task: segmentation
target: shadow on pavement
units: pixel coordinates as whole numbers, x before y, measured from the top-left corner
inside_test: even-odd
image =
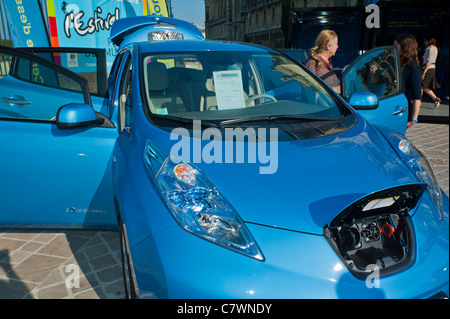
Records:
[[[0,233],[0,299],[59,299],[63,298],[72,299],[115,299],[124,297],[123,281],[120,257],[120,246],[118,233],[111,231],[65,230],[7,229]]]

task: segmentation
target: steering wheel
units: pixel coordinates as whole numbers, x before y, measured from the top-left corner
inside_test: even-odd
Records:
[[[268,94],[257,94],[248,98],[245,102],[246,106],[247,105],[251,102],[259,98],[268,98],[275,102],[278,100],[274,97]]]

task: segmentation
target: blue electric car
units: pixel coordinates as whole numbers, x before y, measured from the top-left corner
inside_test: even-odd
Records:
[[[1,226],[104,228],[118,228],[121,236],[124,272],[128,296],[142,298],[425,298],[449,295],[449,199],[439,187],[427,160],[404,136],[407,118],[407,102],[401,91],[399,58],[395,47],[376,48],[359,57],[342,74],[341,97],[301,65],[276,50],[251,44],[207,41],[195,27],[179,20],[155,17],[117,19],[111,30],[111,40],[120,47],[107,79],[104,50],[34,48],[30,51],[0,47],[0,108]],[[379,66],[377,75],[369,71],[372,64]]]

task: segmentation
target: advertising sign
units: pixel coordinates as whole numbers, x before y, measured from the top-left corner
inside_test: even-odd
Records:
[[[46,47],[49,45],[47,35],[38,1],[34,0],[4,0],[2,1],[7,17],[6,22],[7,20],[12,42],[15,47],[37,47],[41,46]]]
[[[106,49],[108,69],[110,68],[117,52],[109,37],[112,24],[119,19],[125,17],[143,16],[148,14],[147,0],[105,0],[101,1],[83,0],[47,0],[48,27],[50,31],[51,47],[81,47],[102,48]],[[70,63],[77,63],[75,56]]]
[[[167,17],[169,17],[167,5],[165,0],[150,0],[148,1],[149,9],[149,14],[152,15],[159,15]]]

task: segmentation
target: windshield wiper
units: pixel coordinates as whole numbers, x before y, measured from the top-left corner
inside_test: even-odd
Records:
[[[271,116],[266,116],[248,117],[226,120],[219,122],[219,124],[212,123],[199,120],[198,122],[201,127],[209,127],[220,128],[232,125],[236,125],[257,122],[269,122],[286,121],[319,122],[321,121],[328,122],[338,121],[343,118],[336,118],[320,116],[296,115],[269,115]],[[166,120],[186,125],[194,125],[194,119],[190,119],[186,118],[168,115],[152,114],[151,116],[159,119]],[[317,129],[316,127],[313,128]]]
[[[300,121],[337,121],[341,118],[323,117],[312,116],[302,115],[273,115],[269,116],[253,117],[249,117],[227,120],[219,122],[219,126],[224,126],[238,124],[242,124],[254,122],[275,122],[279,120]]]
[[[182,124],[189,124],[193,126],[193,123],[194,119],[190,119],[168,115],[154,114],[150,115],[159,119],[166,120]],[[213,127],[218,128],[221,126],[216,124],[199,120],[198,121],[201,127]]]

